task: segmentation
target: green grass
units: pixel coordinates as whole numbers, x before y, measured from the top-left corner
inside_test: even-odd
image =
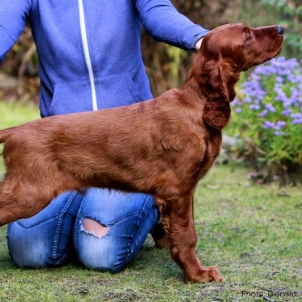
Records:
[[[196,248],[198,256],[204,265],[217,265],[225,278],[224,283],[192,284],[185,284],[181,270],[170,259],[168,251],[153,248],[153,241],[149,237],[143,248],[123,272],[115,274],[88,270],[75,263],[70,263],[59,268],[31,270],[16,268],[10,260],[6,244],[6,227],[0,228],[0,301],[147,301],[302,301],[302,229],[301,225],[302,209],[301,187],[292,187],[280,188],[275,184],[263,186],[251,186],[245,177],[248,171],[240,167],[221,165],[213,168],[204,180],[200,182],[195,195],[195,218],[198,241]],[[25,106],[0,103],[0,128],[38,117],[37,109]],[[15,112],[9,117],[4,117],[10,112]],[[280,297],[281,293],[290,297]],[[261,297],[262,292],[267,298]]]
[[[21,124],[34,119],[38,119],[40,117],[38,108],[35,104],[29,103],[25,104],[16,102],[0,102],[0,129],[10,127]]]

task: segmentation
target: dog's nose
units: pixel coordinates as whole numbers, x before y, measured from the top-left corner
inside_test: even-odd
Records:
[[[283,27],[279,25],[277,28],[277,33],[281,35],[284,34],[284,28]]]

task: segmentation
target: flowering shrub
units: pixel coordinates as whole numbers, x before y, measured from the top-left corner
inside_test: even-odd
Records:
[[[238,96],[233,103],[233,121],[231,124],[233,134],[237,135],[243,143],[245,147],[245,156],[252,160],[253,165],[258,171],[265,168],[271,173],[277,171],[280,176],[290,173],[302,173],[302,65],[295,59],[286,59],[282,56],[257,67],[253,71],[239,89]]]

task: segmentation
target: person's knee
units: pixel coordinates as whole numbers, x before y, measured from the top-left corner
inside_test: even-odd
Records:
[[[17,267],[34,268],[41,268],[53,266],[58,266],[62,264],[65,258],[59,253],[53,251],[52,246],[52,242],[46,240],[44,236],[35,236],[28,230],[20,227],[16,221],[8,226],[7,237],[7,241],[9,253],[11,259]]]
[[[86,231],[91,233],[98,237],[102,237],[107,234],[108,234],[108,227],[107,227],[96,221],[92,219],[88,218],[84,218],[83,221],[83,226]]]
[[[104,271],[117,272],[121,270],[126,264],[129,257],[128,253],[124,254],[120,251],[118,247],[113,241],[115,238],[108,239],[107,236],[110,236],[110,228],[92,219],[88,218],[84,218],[82,222],[81,234],[80,239],[79,245],[77,250],[78,256],[79,261],[87,268],[99,270]]]
[[[133,206],[134,199],[131,202],[131,211],[124,211],[122,216],[117,214],[115,219],[107,220],[108,217],[103,214],[106,219],[101,218],[97,219],[92,218],[84,214],[79,220],[78,226],[75,232],[74,242],[79,261],[87,268],[117,272],[124,268],[139,250],[143,244],[149,232],[158,221],[159,215],[158,210],[154,203],[152,196],[148,195],[136,194],[131,197],[135,199],[137,206]]]
[[[117,258],[114,257],[102,258],[99,257],[99,252],[96,256],[98,257],[94,257],[91,253],[85,255],[85,252],[79,254],[79,259],[82,265],[87,268],[95,270],[103,271],[107,271],[113,273],[114,273],[118,272],[122,270],[126,264],[125,261],[117,261]]]
[[[47,266],[46,248],[43,244],[39,243],[31,244],[30,246],[27,244],[20,238],[19,239],[15,238],[8,237],[8,244],[9,254],[11,259],[17,267],[36,268],[41,268]]]

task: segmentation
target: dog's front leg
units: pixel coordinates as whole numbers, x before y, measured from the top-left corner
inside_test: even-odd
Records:
[[[189,282],[208,282],[212,281],[217,282],[221,282],[223,279],[217,268],[213,266],[207,267],[201,265],[196,255],[195,249],[197,238],[194,226],[193,211],[193,191],[189,196],[183,197],[179,197],[170,201],[169,203],[170,210],[167,216],[168,221],[165,222],[169,239],[169,246],[172,259],[181,267],[184,272],[186,281]]]

